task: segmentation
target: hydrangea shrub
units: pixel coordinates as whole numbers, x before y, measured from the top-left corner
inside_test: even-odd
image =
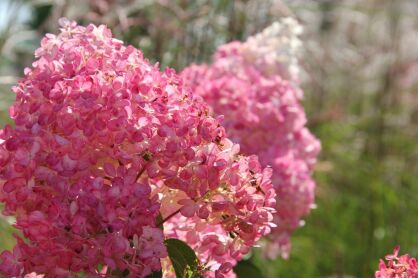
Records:
[[[161,270],[161,260],[170,272],[164,240],[171,237],[188,240],[202,259],[201,275],[221,277],[231,275],[231,268],[261,236],[271,232],[276,194],[271,181],[271,169],[262,167],[255,156],[241,156],[237,145],[227,138],[219,118],[212,117],[206,104],[183,84],[182,78],[171,69],[160,72],[157,65],[151,65],[139,50],[112,37],[110,30],[103,26],[81,26],[62,18],[60,35],[47,34],[35,54],[36,60],[13,90],[17,98],[9,112],[16,126],[6,126],[0,133],[0,201],[5,204],[3,214],[16,217],[16,227],[22,232],[13,251],[4,251],[0,256],[0,273],[9,277],[42,274],[48,277],[69,277],[82,273],[87,277],[145,277],[154,271]],[[162,226],[176,225],[177,230],[162,231]]]

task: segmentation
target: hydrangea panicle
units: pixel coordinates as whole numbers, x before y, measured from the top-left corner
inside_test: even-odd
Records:
[[[240,144],[243,153],[258,155],[262,165],[271,165],[273,169],[273,182],[277,195],[277,212],[274,216],[274,222],[277,226],[269,237],[270,241],[265,245],[264,252],[270,257],[280,255],[287,258],[290,248],[289,235],[302,224],[301,218],[308,213],[313,206],[315,184],[311,176],[321,144],[306,128],[306,118],[301,102],[303,92],[298,86],[298,69],[296,56],[300,43],[298,36],[302,29],[294,19],[285,19],[281,22],[275,23],[259,34],[249,38],[246,42],[233,42],[219,47],[215,54],[211,65],[193,65],[183,70],[182,75],[186,83],[210,105],[212,115],[224,115],[223,123],[230,138]]]
[[[247,250],[259,237],[268,233],[272,224],[275,202],[275,192],[271,184],[269,170],[263,170],[255,157],[245,157],[238,154],[239,147],[225,137],[225,131],[219,120],[210,116],[208,107],[183,84],[182,78],[171,69],[161,72],[156,65],[151,65],[140,51],[113,38],[110,30],[104,26],[89,25],[84,27],[65,19],[60,19],[61,31],[58,35],[48,34],[42,39],[40,48],[34,53],[37,59],[30,68],[25,69],[25,75],[13,89],[17,99],[9,111],[16,127],[6,126],[0,133],[0,201],[5,204],[4,214],[16,217],[16,226],[23,234],[12,252],[6,251],[0,255],[0,273],[8,277],[28,275],[33,272],[41,273],[48,277],[67,277],[83,271],[88,277],[99,277],[104,270],[109,277],[121,272],[128,273],[128,277],[144,277],[161,268],[161,259],[168,257],[164,242],[165,236],[155,220],[160,212],[166,217],[170,214],[194,221],[198,219],[209,230],[236,234],[236,240],[228,239],[224,245],[229,248],[245,245]],[[219,273],[229,273],[231,268],[228,263],[220,263],[209,270]],[[215,242],[218,249],[224,246]]]
[[[418,278],[418,264],[415,258],[411,257],[407,254],[400,256],[399,257],[399,253],[400,247],[398,246],[394,248],[393,254],[385,256],[385,260],[388,262],[385,265],[385,261],[381,259],[379,263],[379,270],[375,274],[375,278]]]

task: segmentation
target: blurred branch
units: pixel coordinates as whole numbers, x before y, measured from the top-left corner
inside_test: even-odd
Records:
[[[17,1],[8,1],[7,14],[8,14],[7,19],[5,26],[0,35],[0,51],[1,51],[10,34],[10,31],[13,26],[16,26],[16,22],[18,18],[18,16],[17,16],[22,5],[22,2],[19,0],[15,0]]]

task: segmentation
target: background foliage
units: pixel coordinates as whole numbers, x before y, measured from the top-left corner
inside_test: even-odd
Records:
[[[41,37],[47,32],[56,32],[58,17],[66,16],[81,23],[105,23],[113,30],[114,36],[142,49],[150,61],[161,61],[161,67],[170,66],[180,70],[190,63],[208,61],[217,46],[235,39],[241,40],[259,31],[282,16],[293,15],[306,27],[303,39],[305,46],[301,57],[303,72],[304,104],[308,114],[310,129],[322,140],[323,150],[316,170],[317,190],[317,207],[306,220],[306,225],[293,235],[293,250],[289,260],[266,261],[255,252],[252,261],[264,270],[266,277],[371,277],[377,266],[378,259],[391,251],[394,245],[401,244],[401,251],[416,257],[418,253],[418,52],[418,3],[414,0],[358,0],[326,1],[290,0],[286,1],[268,0],[174,0],[103,0],[81,1],[46,0],[28,1],[0,0],[0,118],[1,126],[9,122],[7,109],[14,97],[9,89],[23,73],[23,68],[30,65]],[[0,221],[0,250],[13,247],[11,220],[3,217]]]

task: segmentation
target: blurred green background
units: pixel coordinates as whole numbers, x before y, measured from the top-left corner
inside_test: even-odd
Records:
[[[78,1],[50,0],[28,1],[0,0],[0,126],[10,122],[7,110],[14,97],[10,90],[33,60],[33,51],[38,47],[40,38],[47,32],[57,32],[57,20],[64,15],[83,24],[91,22],[108,24],[116,37],[141,49],[151,61],[160,61],[162,67],[170,66],[180,70],[189,63],[209,61],[217,46],[235,39],[243,40],[284,16],[295,16],[306,29],[302,37],[304,42],[301,66],[303,70],[302,85],[305,91],[304,105],[308,115],[310,129],[321,139],[323,148],[316,170],[317,190],[317,208],[305,219],[306,225],[295,233],[292,240],[293,249],[289,260],[266,261],[260,258],[256,251],[253,260],[264,270],[267,277],[372,277],[380,258],[391,251],[395,245],[401,245],[401,252],[417,257],[418,253],[418,42],[418,2],[414,0],[345,0],[337,1],[289,0],[285,1],[269,0],[153,0],[106,0]],[[10,223],[14,220],[0,217],[0,250],[9,249],[14,245]]]

